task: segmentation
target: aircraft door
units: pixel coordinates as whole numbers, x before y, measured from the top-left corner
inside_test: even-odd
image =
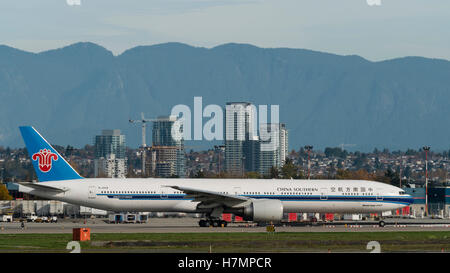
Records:
[[[96,186],[89,186],[88,191],[88,198],[90,199],[94,199],[96,198],[97,188]]]
[[[382,189],[377,189],[376,201],[381,201],[383,200]]]
[[[236,195],[240,195],[241,193],[241,187],[233,187],[233,191],[232,194]]]
[[[168,195],[166,191],[163,189],[162,189],[160,194],[160,198],[163,199],[161,200],[168,199]]]
[[[320,196],[320,200],[328,200],[328,197],[327,188],[321,188]]]

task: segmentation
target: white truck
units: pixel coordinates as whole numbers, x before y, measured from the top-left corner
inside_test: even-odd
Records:
[[[35,213],[32,213],[26,217],[26,221],[29,222],[35,222],[38,218]]]
[[[37,217],[34,222],[45,223],[57,223],[57,217],[55,216],[46,217],[48,216],[43,216],[41,217]]]
[[[382,217],[392,217],[393,215],[392,216],[392,211],[385,211],[381,213]]]
[[[13,220],[13,216],[11,215],[0,215],[0,222],[12,222]]]
[[[362,220],[362,215],[360,214],[344,214],[343,219],[343,220],[358,221]]]

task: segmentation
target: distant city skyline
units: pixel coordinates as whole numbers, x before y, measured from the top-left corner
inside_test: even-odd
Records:
[[[101,45],[118,55],[128,49],[141,45],[151,45],[169,42],[180,42],[195,46],[210,48],[226,43],[246,43],[265,48],[301,48],[343,55],[359,55],[371,61],[377,61],[406,56],[420,56],[434,58],[450,59],[448,48],[450,41],[450,2],[442,0],[429,1],[411,0],[381,1],[354,0],[342,1],[325,0],[321,1],[291,0],[276,1],[270,0],[182,0],[123,1],[115,0],[51,0],[45,1],[17,0],[15,1],[1,1],[0,6],[0,44],[32,52],[39,52],[62,47],[81,41],[90,41]]]
[[[369,62],[354,56],[340,56],[305,50],[265,49],[239,44],[229,44],[210,50],[175,43],[135,48],[118,57],[94,43],[78,43],[71,46],[37,55],[25,53],[0,46],[1,66],[1,89],[0,96],[2,114],[9,118],[0,121],[0,145],[14,147],[22,144],[17,126],[30,125],[47,133],[52,143],[69,144],[78,147],[85,145],[102,128],[117,128],[127,135],[127,142],[135,147],[141,143],[141,130],[128,122],[144,113],[147,118],[170,114],[172,108],[177,105],[188,106],[196,124],[203,124],[207,132],[215,132],[209,121],[212,117],[209,106],[215,105],[220,109],[228,101],[250,101],[256,105],[279,105],[280,120],[288,125],[292,147],[311,145],[318,148],[344,146],[352,150],[369,151],[376,147],[394,149],[416,148],[430,145],[435,150],[448,149],[448,137],[450,130],[448,126],[449,109],[450,61],[422,58],[402,58],[387,62]],[[214,146],[222,142],[199,142],[186,142],[186,146]],[[206,137],[205,130],[193,130],[194,140],[196,135]],[[203,112],[196,106],[197,96],[202,98]]]

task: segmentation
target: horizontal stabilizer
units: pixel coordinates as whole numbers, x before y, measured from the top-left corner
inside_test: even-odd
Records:
[[[67,190],[68,189],[63,189],[46,185],[39,183],[24,182],[16,183],[18,182],[14,183],[20,185],[27,187],[32,188],[36,190],[45,191],[62,192],[66,192]]]

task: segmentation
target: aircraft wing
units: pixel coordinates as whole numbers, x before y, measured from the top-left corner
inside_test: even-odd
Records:
[[[212,208],[216,207],[220,205],[224,205],[228,207],[232,207],[241,206],[245,203],[251,202],[251,199],[246,197],[235,195],[226,194],[213,191],[209,191],[200,189],[178,186],[167,186],[181,191],[186,194],[185,199],[193,199],[194,202],[200,202],[200,207],[205,208]]]
[[[66,192],[67,190],[68,189],[63,189],[50,186],[44,185],[41,183],[24,182],[20,182],[20,183],[15,182],[15,184],[21,185],[27,187],[37,190],[45,191],[60,192]]]

